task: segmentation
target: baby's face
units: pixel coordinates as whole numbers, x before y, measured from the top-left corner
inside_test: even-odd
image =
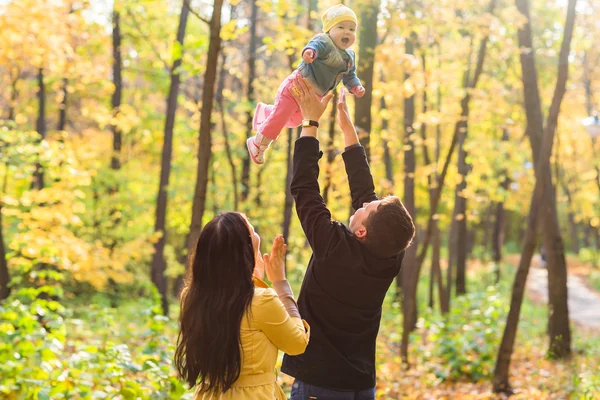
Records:
[[[331,38],[336,46],[341,49],[345,50],[351,46],[355,42],[356,36],[356,23],[349,21],[343,21],[333,27],[328,33]]]

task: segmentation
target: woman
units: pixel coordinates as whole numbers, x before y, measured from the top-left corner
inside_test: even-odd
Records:
[[[305,351],[309,338],[309,327],[300,317],[290,286],[286,279],[284,265],[286,246],[281,236],[275,237],[270,255],[260,256],[260,238],[244,215],[236,212],[227,212],[218,215],[205,226],[197,243],[181,298],[180,329],[175,357],[175,363],[180,377],[192,387],[196,386],[196,399],[281,400],[286,398],[282,390],[276,383],[275,365],[279,349],[291,355],[301,354]],[[270,289],[262,280],[265,270],[275,290]]]

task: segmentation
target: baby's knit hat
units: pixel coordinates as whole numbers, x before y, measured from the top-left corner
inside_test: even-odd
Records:
[[[327,33],[332,28],[339,23],[345,21],[349,21],[353,22],[358,25],[357,15],[349,8],[341,4],[333,6],[329,8],[324,12],[322,16],[323,28],[323,32]]]

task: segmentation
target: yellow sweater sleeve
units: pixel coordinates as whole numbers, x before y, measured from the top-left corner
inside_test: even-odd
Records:
[[[290,355],[295,355],[302,354],[305,350],[308,344],[310,335],[310,328],[306,321],[296,318],[291,318],[273,289],[266,289],[260,296],[258,307],[253,310],[253,316],[259,329],[264,332],[267,337],[277,348]]]

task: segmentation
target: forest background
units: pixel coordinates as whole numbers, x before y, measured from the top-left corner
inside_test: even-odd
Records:
[[[297,294],[310,254],[289,195],[290,163],[298,130],[285,130],[269,151],[264,166],[251,164],[245,147],[256,102],[271,103],[279,83],[297,66],[303,46],[321,29],[320,12],[335,2],[328,0],[0,0],[0,395],[2,399],[191,398],[174,373],[172,361],[177,329],[178,299],[188,251],[205,223],[223,209],[246,212],[263,239],[263,252],[279,232],[288,242],[287,271]],[[590,0],[403,0],[346,0],[360,17],[357,38],[358,71],[367,95],[348,102],[368,155],[379,195],[400,195],[417,223],[417,237],[386,300],[377,348],[378,399],[494,398],[511,394],[524,399],[600,398],[600,127],[594,118],[600,106],[600,4]],[[343,143],[332,106],[319,133],[322,149],[320,185],[325,200],[336,220],[347,221],[352,212],[342,160]],[[280,374],[282,385],[289,391],[291,379]]]

